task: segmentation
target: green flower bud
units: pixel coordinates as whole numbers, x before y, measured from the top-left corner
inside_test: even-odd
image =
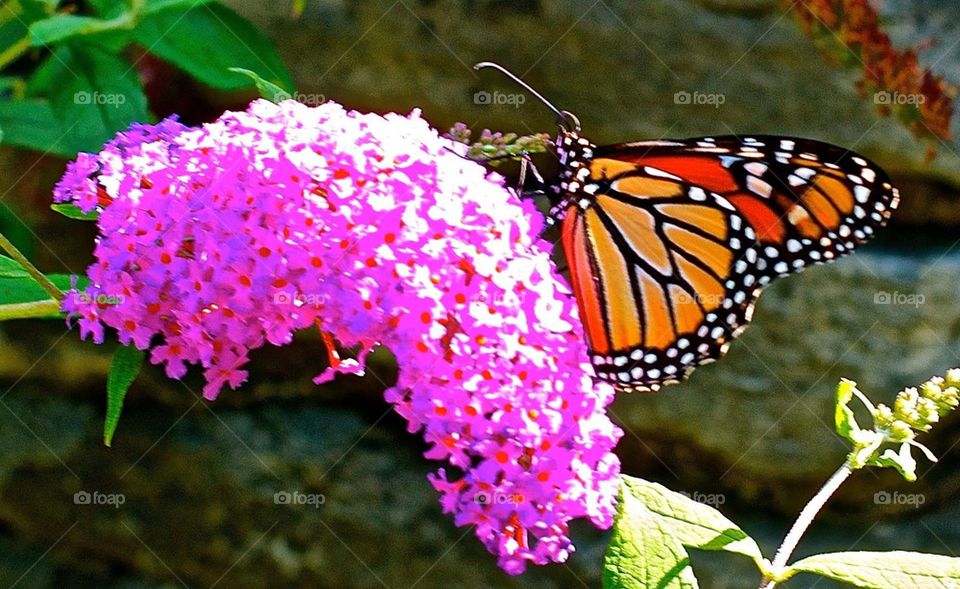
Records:
[[[916,424],[917,429],[928,431],[932,425],[938,422],[940,417],[938,406],[935,402],[927,398],[920,398],[917,404],[917,413],[920,421]]]
[[[946,384],[951,387],[960,388],[960,368],[956,368],[949,370],[946,374]]]
[[[915,410],[916,402],[920,395],[916,387],[909,387],[900,392],[897,396],[894,405],[894,413],[899,416],[912,414]]]
[[[914,430],[909,423],[896,419],[886,431],[886,437],[888,442],[897,443],[907,442],[913,440],[915,436]]]
[[[921,393],[924,398],[935,404],[939,416],[944,416],[960,404],[960,398],[958,398],[958,390],[957,386],[949,385],[946,380],[940,377],[935,377],[921,386]]]
[[[891,409],[887,405],[879,404],[874,411],[873,416],[875,425],[878,430],[889,430],[895,421],[896,420]]]

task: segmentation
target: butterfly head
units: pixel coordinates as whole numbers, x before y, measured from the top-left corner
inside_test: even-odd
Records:
[[[596,146],[580,135],[580,121],[576,116],[568,111],[559,109],[518,77],[498,64],[489,62],[482,62],[473,66],[478,70],[490,68],[497,70],[535,97],[557,116],[559,134],[555,144],[556,154],[559,160],[560,166],[558,179],[552,186],[552,191],[557,198],[557,206],[565,207],[572,203],[584,208],[589,206],[597,186],[590,181],[589,164]]]

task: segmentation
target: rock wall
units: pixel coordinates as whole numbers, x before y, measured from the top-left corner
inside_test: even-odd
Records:
[[[839,377],[853,378],[872,396],[889,399],[898,389],[960,364],[960,262],[956,186],[960,185],[958,144],[942,144],[932,165],[923,164],[924,149],[894,120],[880,119],[854,89],[855,72],[830,68],[775,1],[668,0],[587,2],[528,0],[315,1],[299,21],[289,18],[289,4],[240,0],[229,3],[272,35],[304,94],[319,94],[360,109],[405,111],[418,106],[441,128],[456,122],[522,133],[553,130],[549,114],[530,99],[520,106],[474,104],[475,92],[517,92],[493,72],[473,73],[473,62],[492,59],[512,68],[557,104],[578,114],[596,142],[707,134],[780,133],[815,137],[855,148],[888,167],[903,190],[903,208],[880,240],[852,258],[778,282],[761,297],[753,325],[722,362],[698,370],[689,382],[655,395],[621,396],[612,411],[628,431],[619,449],[627,472],[694,493],[723,497],[723,508],[773,549],[801,504],[843,459],[844,446],[831,432],[831,398]],[[258,352],[247,387],[210,405],[198,399],[196,374],[176,384],[151,367],[134,386],[112,450],[100,444],[104,381],[111,350],[79,342],[59,322],[3,324],[0,338],[0,583],[17,587],[137,589],[176,587],[596,587],[605,535],[585,526],[576,531],[579,550],[568,565],[532,570],[522,578],[507,578],[473,538],[440,513],[418,437],[406,434],[379,394],[396,369],[387,353],[378,354],[373,377],[347,378],[318,389],[309,381],[322,367],[319,341],[306,335],[291,349]],[[859,473],[832,504],[827,523],[816,528],[803,550],[921,548],[942,553],[960,552],[958,430],[953,419],[929,442],[944,459],[910,487],[885,473]],[[58,252],[36,249],[44,268],[81,271],[90,236],[45,213],[50,188],[63,163],[48,160],[33,171],[13,206]],[[923,57],[957,80],[960,50],[950,49],[960,7],[927,1],[885,3],[897,40],[909,45],[930,34],[941,35],[943,46]],[[755,575],[733,558],[694,555],[705,588],[755,586]],[[4,152],[4,178],[17,178],[36,156]],[[676,104],[677,92],[724,95],[722,106]],[[324,498],[317,506],[276,505],[275,492]],[[923,497],[922,501],[885,501],[880,491]],[[76,504],[75,493],[90,492],[91,504]],[[798,578],[789,587],[810,587],[815,580]],[[121,494],[123,505],[94,504]]]

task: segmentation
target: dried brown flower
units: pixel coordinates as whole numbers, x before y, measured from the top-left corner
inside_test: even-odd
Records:
[[[877,12],[867,0],[783,0],[791,8],[806,33],[830,56],[835,58],[854,57],[853,61],[863,69],[864,76],[857,86],[864,97],[872,96],[879,112],[885,116],[896,115],[918,138],[930,140],[930,149],[928,153],[932,157],[936,140],[950,140],[952,136],[950,126],[957,89],[935,73],[919,66],[918,55],[924,46],[902,50],[894,47],[889,36],[881,29]],[[837,56],[828,49],[831,39],[838,40],[849,52]]]

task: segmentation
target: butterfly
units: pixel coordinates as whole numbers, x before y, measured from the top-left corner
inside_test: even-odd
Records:
[[[532,193],[546,194],[551,200],[550,218],[561,225],[561,240],[596,376],[625,391],[652,391],[685,379],[694,368],[720,358],[749,323],[760,291],[773,279],[800,271],[809,265],[832,262],[870,239],[888,220],[899,202],[899,194],[884,171],[865,157],[840,147],[809,139],[766,136],[722,136],[680,140],[644,141],[598,146],[580,134],[580,123],[572,113],[561,111],[500,65],[484,62],[475,68],[495,67],[540,99],[558,116],[560,132],[554,144],[560,167],[556,180],[544,183],[538,173]],[[530,162],[523,160],[523,177]]]

